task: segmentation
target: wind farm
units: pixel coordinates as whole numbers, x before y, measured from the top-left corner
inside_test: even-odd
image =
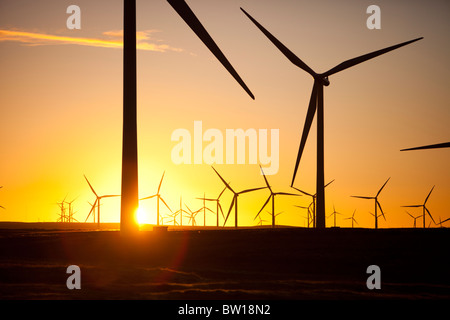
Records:
[[[450,78],[436,76],[448,67],[448,6],[443,2],[422,10],[388,3],[382,6],[381,29],[371,30],[364,24],[369,15],[364,4],[332,3],[326,6],[282,0],[278,3],[246,2],[244,11],[236,1],[197,1],[171,0],[158,2],[125,0],[101,11],[93,2],[80,3],[82,28],[68,30],[63,22],[71,15],[46,4],[21,6],[8,2],[1,8],[0,42],[2,61],[0,135],[2,139],[0,211],[0,298],[7,299],[264,300],[345,299],[449,299],[450,293],[449,263],[445,257],[450,235],[448,142],[448,111]],[[374,264],[381,268],[381,289],[369,289],[367,267]],[[65,271],[70,264],[81,268],[81,291],[66,286],[73,277]],[[49,12],[44,21],[32,12]],[[206,130],[197,130],[200,121]],[[304,71],[299,72],[286,59]]]

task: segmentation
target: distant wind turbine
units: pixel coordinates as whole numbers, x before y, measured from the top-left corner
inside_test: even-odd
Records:
[[[309,229],[310,225],[310,218],[312,221],[312,217],[311,206],[314,204],[312,203],[307,207],[296,205],[293,206],[303,209],[306,209],[307,211],[307,217],[306,215],[307,222],[307,226]]]
[[[355,218],[354,218],[356,211],[356,209],[355,209],[351,217],[345,218],[343,219],[346,220],[351,220],[352,222],[352,228],[354,228],[354,223],[358,224]]]
[[[261,215],[258,215],[259,220],[257,224],[259,226],[263,226],[263,223],[268,221],[263,219],[262,220]]]
[[[94,212],[95,215],[95,206],[97,206],[97,219],[98,227],[100,227],[100,211],[101,199],[105,198],[114,197],[120,197],[120,195],[107,195],[99,196],[94,189],[85,175],[84,176],[90,188],[96,197],[96,199],[93,205],[92,206],[90,211],[85,221],[86,222],[92,212]]]
[[[157,199],[157,226],[159,226],[160,216],[160,202],[161,200],[164,204],[169,210],[172,214],[172,211],[168,205],[161,196],[160,191],[163,180],[165,173],[164,171],[158,187],[157,192],[157,193],[151,196],[145,197],[138,200],[143,200],[150,199],[154,197],[158,198]]]
[[[420,215],[416,217],[415,217],[412,215],[407,211],[406,212],[410,217],[414,219],[414,223],[413,225],[415,229],[416,227],[416,220],[422,216],[423,215]]]
[[[426,204],[435,186],[433,186],[426,198],[423,204],[418,205],[414,205],[402,206],[403,207],[422,207],[423,211],[422,213],[423,219],[423,228],[425,228],[425,220],[426,212],[435,224],[436,224],[431,214],[426,206]]]
[[[182,221],[183,213],[188,213],[187,211],[183,209],[182,204],[182,198],[180,195],[180,209],[173,213],[174,220],[175,220],[177,215],[180,214],[180,226],[182,226]]]
[[[266,188],[267,187],[262,187],[243,190],[238,192],[234,191],[230,186],[214,168],[215,167],[212,167],[213,169],[228,189],[233,193],[233,197],[229,210],[225,219],[224,226],[225,226],[231,211],[234,205],[235,211],[235,226],[237,229],[238,225],[238,196],[242,194],[259,190]]]
[[[450,218],[444,219],[446,220],[441,221],[441,219],[439,216],[439,222],[440,228],[443,228],[442,224],[445,222],[450,221]]]
[[[399,150],[401,151],[409,151],[414,150],[429,149],[446,148],[450,148],[450,142],[445,142],[447,143],[442,143],[430,145],[428,145],[417,147],[410,148],[404,149]]]
[[[379,200],[378,202],[378,197],[381,192],[387,183],[390,179],[389,177],[380,189],[379,189],[377,193],[374,197],[360,196],[352,196],[350,197],[365,199],[371,199],[375,200],[375,211],[374,215],[375,219],[375,229],[378,229],[378,217],[377,208],[379,208],[381,212],[384,219],[385,219],[385,217],[381,206]]]
[[[422,37],[383,49],[348,60],[323,73],[319,74],[314,71],[305,63],[292,52],[244,10],[241,8],[244,13],[265,35],[293,64],[310,74],[314,79],[314,84],[310,100],[302,136],[291,184],[293,186],[300,161],[315,113],[317,108],[317,175],[316,182],[317,204],[317,228],[325,228],[325,205],[324,176],[324,108],[323,93],[324,87],[330,84],[328,77],[339,72],[376,57],[406,45],[422,39]]]
[[[342,215],[341,213],[337,212],[334,205],[333,206],[333,213],[332,213],[327,217],[330,217],[334,215],[334,227],[336,227],[336,216],[337,214]]]
[[[298,194],[297,194],[282,192],[274,192],[269,184],[266,176],[261,166],[260,165],[261,172],[263,175],[266,185],[270,192],[270,194],[266,201],[261,208],[255,217],[254,220],[258,217],[264,208],[268,203],[271,199],[272,201],[272,214],[271,212],[272,218],[272,228],[276,227],[275,226],[275,217],[277,216],[275,213],[275,198],[277,195],[290,196],[302,196]]]
[[[224,187],[224,188],[220,193],[217,198],[206,198],[205,201],[209,201],[216,202],[216,209],[217,227],[219,227],[219,211],[221,212],[223,219],[225,219],[224,215],[220,202],[220,198],[224,192],[227,188],[228,187]]]
[[[311,197],[312,199],[312,218],[313,226],[315,229],[316,225],[316,216],[317,198],[317,193],[313,194],[308,193],[298,188],[291,186],[294,189],[302,193]],[[333,179],[324,186],[324,188],[325,188],[332,183],[335,179]]]
[[[194,211],[192,211],[185,203],[185,205],[187,208],[189,212],[187,217],[189,218],[189,222],[187,223],[192,223],[192,226],[195,226],[196,224],[196,219],[195,221],[196,216],[201,209]]]
[[[211,208],[206,207],[206,201],[209,200],[213,200],[211,199],[207,199],[205,194],[204,192],[204,197],[202,198],[197,198],[195,199],[202,200],[203,200],[203,207],[199,210],[203,210],[204,220],[204,226],[206,226],[206,210],[208,210],[213,213],[215,212],[210,209]]]

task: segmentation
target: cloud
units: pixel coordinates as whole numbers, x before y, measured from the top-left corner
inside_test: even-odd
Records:
[[[107,48],[116,48],[121,49],[123,46],[123,30],[115,30],[103,32],[103,36],[106,36],[107,39],[97,38],[81,38],[55,35],[15,30],[8,30],[0,29],[0,42],[10,41],[19,42],[29,46],[48,45],[77,45]],[[160,40],[155,40],[149,35],[160,31],[156,30],[146,30],[137,32],[136,36],[137,40],[137,49],[146,51],[165,52],[169,51],[180,52],[184,51],[183,49],[170,46],[166,44],[162,44]]]

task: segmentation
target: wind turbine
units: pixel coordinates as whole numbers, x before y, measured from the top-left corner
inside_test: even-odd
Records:
[[[276,217],[282,214],[283,212],[284,214],[284,211],[280,211],[280,212],[273,214],[275,213],[268,211],[270,210],[266,210],[267,213],[272,216],[272,228],[275,228],[275,217]]]
[[[202,198],[197,198],[195,199],[202,200],[203,200],[203,207],[199,209],[202,210],[203,208],[204,218],[204,226],[206,226],[206,209],[213,213],[214,213],[210,208],[206,207],[206,201],[209,200],[214,200],[212,199],[207,199],[205,195],[205,194],[204,192],[204,197]]]
[[[423,204],[418,205],[414,205],[402,206],[403,207],[422,207],[423,211],[422,213],[423,219],[423,228],[425,228],[425,217],[426,213],[429,215],[433,222],[434,223],[436,224],[431,214],[427,208],[426,205],[427,202],[429,197],[435,186],[433,186],[426,198]]]
[[[75,220],[77,222],[79,221],[72,216],[77,212],[73,212],[73,210],[72,203],[78,198],[74,198],[72,201],[68,202],[66,202],[68,205],[68,212],[69,210],[68,217],[68,222],[74,222],[71,220]]]
[[[66,196],[62,202],[57,202],[56,204],[59,206],[60,210],[61,210],[59,215],[59,219],[57,219],[57,222],[66,222],[66,210],[65,205],[66,201],[65,200],[67,196],[66,194]]]
[[[241,9],[244,13],[269,39],[293,64],[310,74],[314,79],[314,83],[308,109],[295,167],[291,185],[293,186],[299,164],[315,113],[317,108],[317,175],[316,182],[317,204],[317,228],[325,228],[325,202],[324,179],[324,108],[323,93],[324,87],[330,84],[328,77],[339,72],[376,57],[421,39],[422,37],[402,43],[348,60],[323,73],[317,73],[314,71],[269,32],[243,9]]]
[[[260,190],[265,188],[267,187],[262,187],[243,190],[239,192],[234,191],[230,186],[220,175],[212,166],[213,169],[225,185],[233,194],[234,195],[230,206],[229,210],[225,219],[224,226],[225,226],[231,211],[234,205],[235,211],[235,226],[237,229],[238,225],[238,196],[242,194],[254,191]]]
[[[307,226],[309,229],[310,225],[310,218],[312,218],[311,215],[312,217],[311,211],[311,207],[313,203],[312,203],[307,207],[296,205],[293,206],[303,209],[306,209],[307,211],[307,217],[306,215],[307,222]]]
[[[346,220],[350,220],[351,218],[352,224],[352,228],[354,227],[354,223],[358,224],[355,218],[354,218],[356,211],[356,209],[355,209],[351,217],[345,218],[343,219]]]
[[[378,191],[376,195],[377,196],[372,197],[362,196],[350,196],[352,197],[364,199],[371,199],[375,200],[375,211],[374,215],[375,219],[375,229],[378,229],[378,220],[377,207],[379,208],[381,212],[384,219],[386,220],[382,209],[379,200],[378,202],[378,197],[381,192],[387,183],[390,179],[391,178],[388,178],[381,188]]]
[[[255,220],[260,214],[269,201],[272,200],[272,214],[271,212],[272,218],[272,228],[276,227],[275,226],[275,216],[276,218],[275,209],[275,196],[279,195],[290,196],[302,196],[298,194],[297,194],[282,192],[274,192],[269,184],[265,174],[261,166],[260,165],[260,169],[263,176],[268,189],[269,189],[270,193],[270,194],[266,201],[257,214],[254,219]]]
[[[220,204],[220,198],[224,192],[227,188],[228,187],[224,187],[224,188],[220,193],[217,198],[207,198],[204,200],[208,201],[212,201],[216,202],[216,207],[217,223],[217,227],[219,227],[219,209],[221,213],[223,218],[225,219],[222,208]]]
[[[440,228],[443,228],[442,224],[445,222],[450,221],[450,218],[444,219],[446,220],[441,221],[441,219],[439,216],[439,222]]]
[[[123,136],[122,155],[121,218],[121,231],[126,234],[130,234],[136,232],[139,228],[135,216],[136,211],[139,205],[138,186],[138,161],[137,138],[137,88],[136,71],[137,67],[136,60],[136,0],[124,0],[124,4],[123,69]],[[224,66],[249,95],[254,99],[253,95],[242,80],[211,37],[184,0],[167,0],[170,4],[191,28],[209,49]]]
[[[172,210],[170,208],[161,196],[160,194],[160,190],[163,180],[165,173],[164,171],[158,187],[157,192],[157,193],[151,196],[145,197],[138,200],[143,200],[150,199],[154,197],[157,197],[157,226],[159,226],[160,216],[160,202],[161,200],[164,204],[169,210],[172,214]]]
[[[114,197],[120,197],[120,195],[106,195],[100,196],[96,193],[94,189],[85,175],[84,176],[89,186],[96,197],[96,199],[93,205],[92,206],[90,211],[87,217],[85,223],[93,210],[95,215],[95,213],[94,209],[97,204],[97,219],[98,227],[100,227],[100,211],[101,199],[105,198]]]
[[[449,148],[450,146],[450,142],[445,142],[447,143],[442,143],[430,145],[423,146],[410,148],[404,149],[399,150],[401,151],[408,151],[415,150],[428,149],[445,148]]]
[[[187,223],[192,223],[192,226],[195,226],[196,224],[195,218],[198,213],[201,209],[194,211],[192,211],[185,203],[185,205],[187,208],[189,212],[188,214],[189,222]]]
[[[335,210],[335,206],[333,204],[333,213],[332,213],[327,217],[332,217],[330,216],[334,215],[334,227],[336,227],[336,216],[337,214],[341,215],[343,215]]]
[[[180,195],[180,209],[173,213],[174,220],[175,220],[177,215],[180,214],[180,226],[182,226],[182,221],[183,213],[188,213],[187,211],[183,209],[182,204],[182,198]]]
[[[316,227],[316,209],[317,197],[317,193],[313,194],[308,193],[302,190],[292,186],[290,186],[294,189],[302,193],[311,197],[312,197],[312,215],[313,227]],[[333,179],[324,186],[324,188],[325,188],[332,183],[335,179]]]
[[[414,228],[416,228],[416,220],[422,216],[420,215],[416,217],[412,216],[409,212],[406,211],[406,212],[410,217],[414,219]]]

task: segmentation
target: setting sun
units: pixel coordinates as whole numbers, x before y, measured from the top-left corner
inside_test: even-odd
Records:
[[[139,225],[145,224],[149,223],[149,216],[145,209],[143,207],[139,207],[137,210],[137,221]]]

